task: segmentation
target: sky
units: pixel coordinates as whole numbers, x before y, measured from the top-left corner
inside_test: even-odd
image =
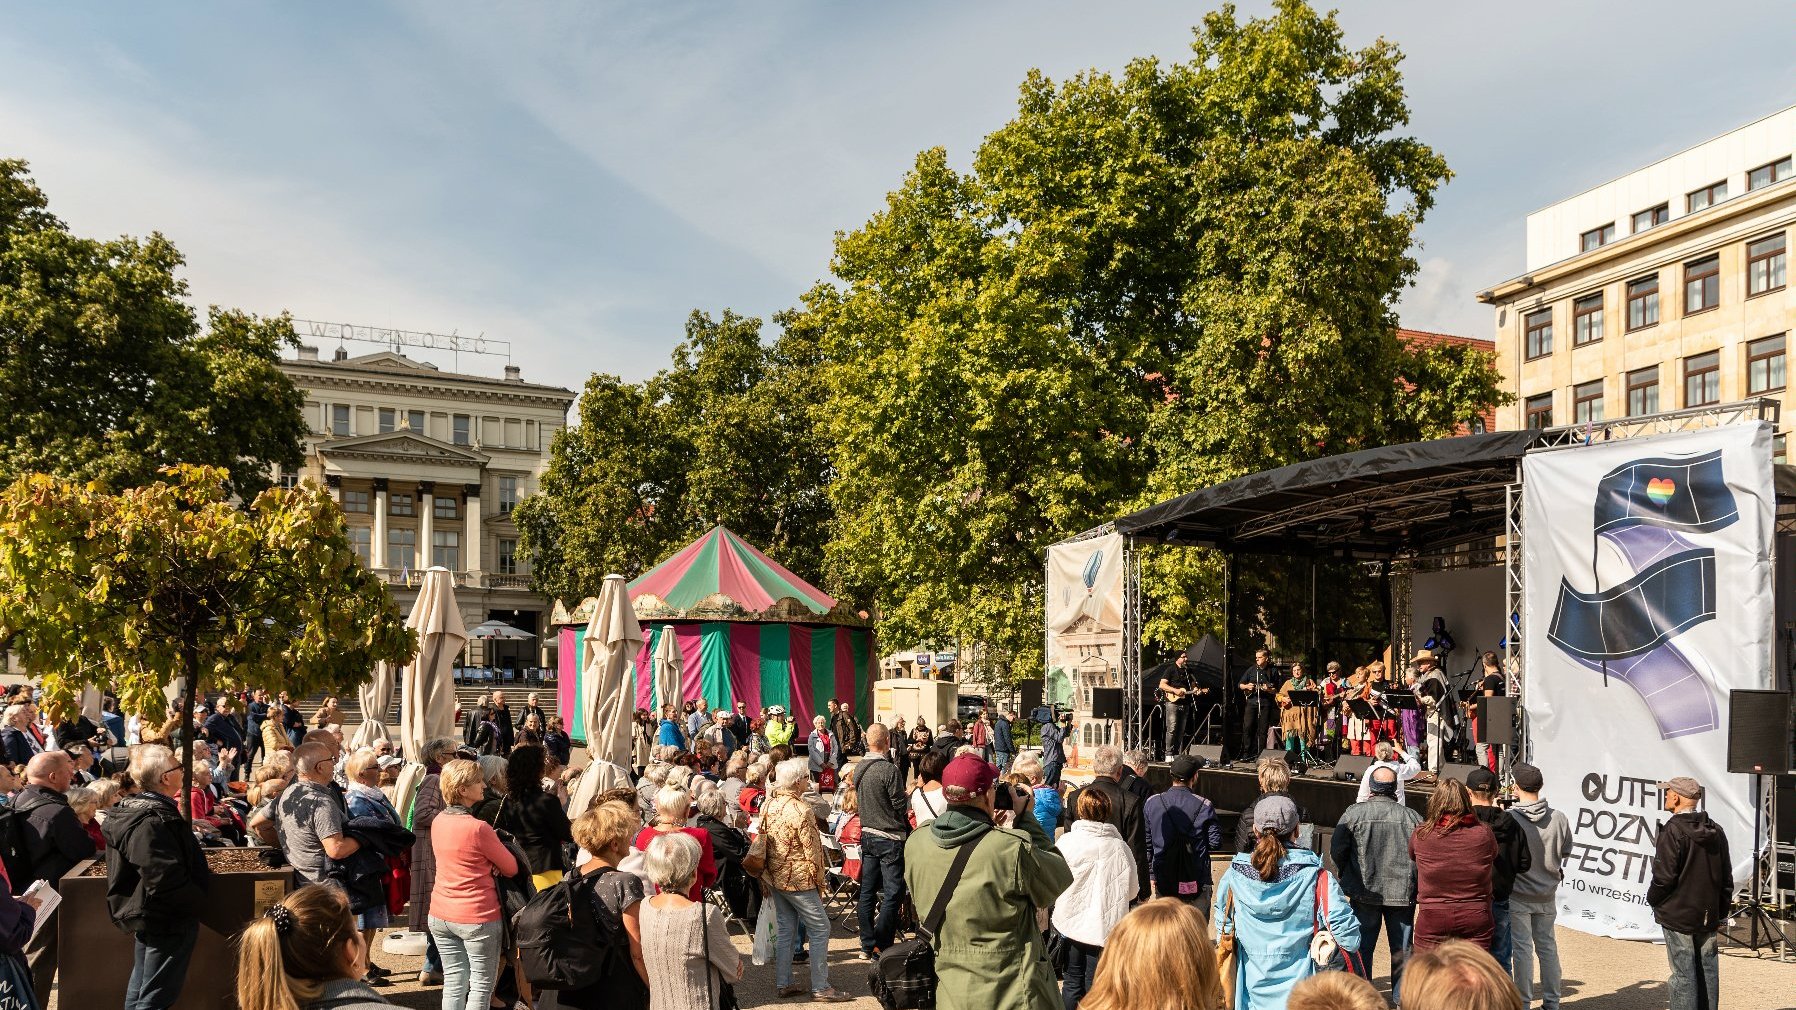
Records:
[[[1026,2],[543,2],[93,3],[12,5],[0,31],[0,157],[25,157],[55,212],[83,235],[165,233],[185,254],[193,301],[319,320],[508,340],[525,379],[579,388],[594,370],[640,380],[665,366],[693,309],[770,317],[827,274],[834,236],[874,214],[921,150],[940,145],[964,168],[981,138],[1013,115],[1018,85],[1031,67],[1060,79],[1087,68],[1119,70],[1134,56],[1186,59],[1192,28],[1209,4]],[[1350,45],[1385,37],[1401,46],[1414,135],[1441,151],[1456,175],[1419,231],[1421,272],[1398,306],[1403,326],[1489,338],[1493,320],[1475,293],[1521,272],[1526,213],[1796,102],[1796,21],[1787,2],[1511,2],[1503,5],[1351,0],[1340,13]],[[462,356],[460,370],[498,375],[504,358]]]

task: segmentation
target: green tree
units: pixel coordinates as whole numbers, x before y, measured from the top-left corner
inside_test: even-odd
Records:
[[[21,160],[0,160],[0,397],[8,406],[0,422],[0,481],[42,470],[118,488],[150,483],[161,465],[187,462],[225,467],[231,492],[248,501],[267,485],[272,464],[295,468],[302,459],[303,396],[278,368],[280,347],[297,343],[287,316],[266,319],[213,307],[203,332],[177,273],[184,260],[167,238],[96,240],[75,235],[55,216]]]
[[[409,662],[417,644],[383,585],[359,563],[336,505],[316,484],[263,491],[246,509],[232,500],[223,468],[182,466],[162,470],[163,479],[114,494],[90,484],[39,474],[19,478],[0,494],[0,636],[39,678],[46,708],[54,715],[71,712],[87,683],[116,692],[125,708],[157,719],[177,689],[189,773],[194,703],[203,692],[264,688],[302,695],[317,691],[346,692],[364,681],[376,662]]]

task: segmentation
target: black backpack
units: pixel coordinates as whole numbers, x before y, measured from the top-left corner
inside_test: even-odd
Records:
[[[938,982],[934,944],[944,921],[948,903],[961,878],[973,851],[990,831],[960,846],[917,938],[895,944],[881,952],[870,976],[870,989],[884,1010],[933,1010],[936,1004],[936,990]]]
[[[28,796],[21,801],[0,805],[0,863],[4,864],[5,871],[14,893],[21,893],[36,880],[35,863],[29,849],[28,817],[31,810],[48,801],[40,800],[33,802]]]
[[[536,893],[511,920],[521,966],[532,987],[554,990],[581,989],[602,981],[617,963],[620,953],[624,963],[629,964],[627,935],[622,935],[621,923],[601,922],[594,909],[593,886],[606,872],[619,872],[608,866],[587,877],[571,870],[560,882]]]

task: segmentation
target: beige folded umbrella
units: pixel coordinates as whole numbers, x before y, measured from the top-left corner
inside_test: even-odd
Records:
[[[627,765],[631,757],[636,660],[645,639],[632,609],[626,580],[620,575],[607,575],[583,640],[581,663],[582,683],[580,703],[587,732],[588,753],[592,760],[609,762],[619,766]]]
[[[401,675],[400,745],[407,759],[415,760],[430,739],[455,736],[454,708],[456,703],[452,669],[468,638],[455,599],[451,573],[443,567],[433,567],[424,573],[418,595],[406,624],[419,634],[418,654]]]
[[[372,677],[358,689],[362,721],[350,741],[350,750],[373,746],[377,741],[390,739],[390,732],[385,722],[387,718],[394,686],[394,672],[391,664],[381,661],[376,664]]]
[[[666,625],[662,629],[653,658],[653,672],[656,695],[657,711],[652,714],[658,720],[660,716],[659,709],[671,705],[678,708],[682,700],[680,682],[682,659],[676,639],[675,630],[672,625]]]

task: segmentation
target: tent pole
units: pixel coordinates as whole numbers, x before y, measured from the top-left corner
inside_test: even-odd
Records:
[[[1317,624],[1318,620],[1317,601],[1317,565],[1315,556],[1312,552],[1309,561],[1310,589],[1310,636],[1308,665],[1313,669],[1320,666]]]
[[[1231,752],[1229,736],[1230,718],[1230,684],[1232,665],[1232,626],[1234,606],[1235,556],[1231,551],[1224,555],[1223,647],[1223,654],[1221,739],[1222,751],[1225,757]]]

